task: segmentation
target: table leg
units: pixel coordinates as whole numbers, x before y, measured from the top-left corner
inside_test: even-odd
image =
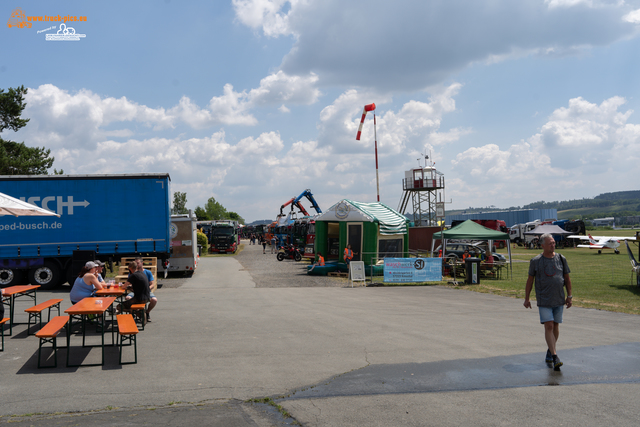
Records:
[[[70,360],[70,356],[69,358],[70,352],[70,342],[71,326],[71,322],[72,316],[69,316],[69,322],[67,322],[66,329],[67,350],[66,365],[68,367],[70,366],[69,362]]]
[[[15,295],[11,295],[10,298],[10,321],[9,336],[12,336],[12,327],[14,320],[14,311],[15,299]]]
[[[105,358],[105,347],[104,343],[105,327],[105,321],[106,313],[103,313],[102,317],[101,315],[102,323],[102,329],[101,333],[102,337],[102,366],[104,366]]]

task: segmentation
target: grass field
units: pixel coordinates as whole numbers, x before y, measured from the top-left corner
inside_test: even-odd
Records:
[[[636,278],[631,271],[631,266],[625,244],[619,248],[620,254],[616,255],[612,250],[604,249],[600,255],[597,251],[584,248],[572,248],[558,249],[557,253],[562,253],[567,259],[571,272],[573,303],[576,306],[635,314],[640,314],[640,288],[636,286]],[[500,280],[492,279],[481,279],[480,285],[453,285],[445,281],[446,286],[524,299],[525,284],[528,276],[529,260],[542,251],[538,249],[529,250],[522,247],[512,248],[513,270],[513,275],[509,274],[509,278],[504,277]],[[634,242],[630,244],[635,257],[639,259],[638,244]],[[618,229],[607,233],[611,235],[625,236]],[[507,255],[507,248],[499,251]],[[598,231],[597,235],[605,235],[605,232]],[[530,298],[535,299],[535,290]],[[630,232],[629,237],[636,234]]]

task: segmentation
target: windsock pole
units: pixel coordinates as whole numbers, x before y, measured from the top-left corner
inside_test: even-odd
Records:
[[[374,117],[374,138],[375,156],[376,174],[377,196],[377,201],[380,202],[379,189],[378,162],[377,143],[377,133],[376,126],[375,107],[376,109],[375,103],[365,105],[361,119],[361,122],[357,133],[356,140],[360,140],[362,130],[367,111],[373,111]]]

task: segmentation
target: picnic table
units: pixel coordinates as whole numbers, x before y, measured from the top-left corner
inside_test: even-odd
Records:
[[[18,285],[4,288],[4,292],[2,300],[2,303],[8,306],[10,314],[9,327],[9,336],[12,336],[12,327],[14,323],[14,316],[15,300],[16,298],[25,297],[32,299],[35,306],[36,302],[36,291],[41,285]]]
[[[112,296],[116,297],[118,303],[124,303],[124,298],[127,294],[127,290],[124,288],[117,285],[112,286],[108,288],[105,286],[103,289],[95,291],[96,297],[108,297]]]
[[[71,320],[67,324],[66,328],[67,342],[67,367],[90,366],[104,366],[105,352],[105,340],[104,336],[106,328],[105,322],[106,312],[116,299],[115,295],[108,297],[91,297],[83,299],[65,311],[69,315],[71,319],[75,316],[81,316],[83,340],[82,347],[96,347],[99,345],[85,345],[86,328],[85,327],[87,315],[97,315],[101,320],[101,327],[99,328],[101,336],[102,360],[101,364],[81,364],[71,365],[69,362],[69,357],[71,350],[70,342],[71,334]],[[111,319],[112,345],[116,346],[115,338],[114,317],[111,313]]]

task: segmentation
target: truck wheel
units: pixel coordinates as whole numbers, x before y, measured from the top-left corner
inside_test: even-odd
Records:
[[[301,261],[302,257],[301,257],[300,253],[296,252],[295,254],[294,252],[294,260],[297,261]]]
[[[28,273],[29,281],[32,285],[40,285],[40,290],[49,290],[54,288],[60,284],[61,280],[61,269],[57,264],[51,261],[45,261],[43,266],[31,268]]]
[[[22,284],[23,277],[22,270],[17,270],[4,268],[0,270],[0,287],[2,288],[10,286],[18,285]]]
[[[277,260],[279,261],[283,261],[284,259],[284,253],[280,252],[277,255]]]
[[[502,249],[506,246],[505,245],[504,241],[500,241],[498,247],[500,248],[498,249]]]

